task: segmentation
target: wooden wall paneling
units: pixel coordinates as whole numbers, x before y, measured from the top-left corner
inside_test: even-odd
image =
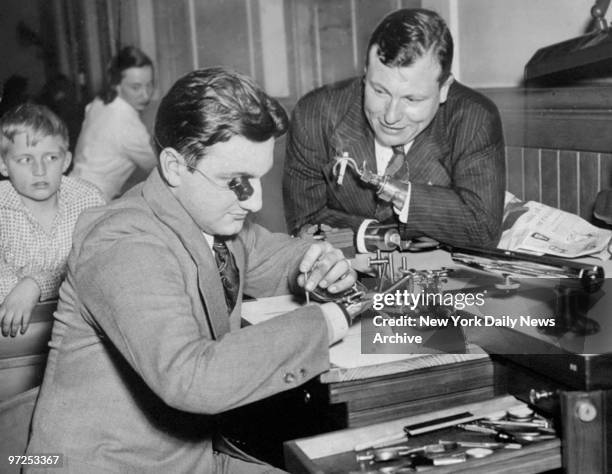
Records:
[[[593,206],[599,187],[599,158],[597,153],[587,152],[581,152],[579,155],[579,181],[580,185],[579,196],[579,215],[587,220],[591,220],[592,216]]]
[[[422,1],[420,0],[398,0],[399,5],[398,8],[421,8],[422,6]]]
[[[194,0],[197,50],[197,55],[199,66],[204,67],[219,65],[225,66],[251,76],[255,75],[256,71],[251,71],[253,46],[250,42],[247,9],[247,0],[214,0],[198,1]]]
[[[540,149],[526,148],[523,151],[524,182],[524,200],[527,201],[531,200],[536,201],[541,201],[541,174]]]
[[[609,132],[612,126],[612,97],[609,86],[545,89],[500,88],[479,90],[494,101],[499,108],[504,126],[506,145],[539,148],[600,152],[608,153],[612,151],[612,136]]]
[[[541,162],[542,184],[542,203],[555,207],[559,207],[558,192],[558,151],[545,149],[547,150],[541,150]]]
[[[600,190],[612,189],[612,153],[602,153],[600,156]]]
[[[156,49],[157,53],[156,62],[156,73],[160,97],[164,95],[173,83],[184,74],[194,69],[190,32],[190,20],[187,2],[183,0],[155,0],[153,4],[155,35],[157,39]]]
[[[289,44],[289,37],[286,18],[284,0],[264,0],[254,4],[259,6],[252,15],[253,25],[253,41],[255,69],[261,68],[261,73],[256,71],[256,77],[262,77],[261,81],[267,93],[274,97],[283,98],[290,98],[292,88],[290,84],[290,69],[288,53]],[[244,0],[250,5],[250,0]]]
[[[578,182],[579,178],[578,169],[578,153],[574,151],[559,151],[559,205],[562,210],[578,214],[579,210],[579,186]]]
[[[356,19],[355,30],[357,62],[357,71],[361,73],[365,64],[367,44],[372,33],[382,18],[390,12],[398,8],[398,0],[381,0],[374,2],[370,0],[353,0],[355,5],[355,17]]]
[[[292,43],[289,48],[289,60],[292,65],[293,77],[292,83],[293,85],[292,95],[297,99],[317,86],[317,53],[315,49],[316,42],[315,21],[315,16],[316,4],[307,0],[290,0],[286,12],[290,19],[289,23],[291,32],[289,38]]]
[[[329,84],[355,75],[353,47],[351,0],[318,0],[316,5],[317,11],[316,15],[319,33],[320,76],[323,84]]]
[[[520,199],[524,199],[524,193],[523,178],[524,174],[523,167],[523,149],[519,147],[506,147],[506,189]]]

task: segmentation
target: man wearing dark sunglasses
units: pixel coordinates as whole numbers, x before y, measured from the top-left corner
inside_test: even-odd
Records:
[[[233,450],[232,456],[215,445],[217,414],[295,387],[329,368],[328,346],[345,335],[351,318],[346,309],[332,302],[306,306],[255,326],[240,328],[241,294],[259,297],[285,293],[292,289],[319,287],[337,294],[354,285],[356,275],[340,252],[327,243],[313,243],[271,233],[247,219],[262,206],[260,178],[272,168],[274,140],[286,130],[287,117],[282,107],[245,76],[216,67],[193,72],[178,80],[161,102],[154,127],[159,166],[146,181],[109,206],[89,212],[78,222],[68,269],[54,325],[49,361],[35,414],[28,453],[62,453],[68,472],[275,472],[274,468]]]

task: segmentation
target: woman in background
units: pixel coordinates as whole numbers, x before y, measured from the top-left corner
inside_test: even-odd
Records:
[[[123,190],[123,186],[137,167],[148,173],[156,165],[156,159],[150,141],[150,136],[139,114],[149,105],[153,90],[153,64],[149,57],[137,48],[129,46],[124,48],[111,60],[107,73],[107,84],[105,90],[86,107],[85,117],[76,147],[73,174],[94,184],[102,190],[108,200],[118,197]]]

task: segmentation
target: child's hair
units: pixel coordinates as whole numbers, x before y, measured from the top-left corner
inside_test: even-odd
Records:
[[[30,103],[25,103],[12,108],[0,117],[0,156],[4,157],[8,149],[9,141],[13,144],[15,135],[25,132],[28,136],[28,143],[34,145],[39,141],[45,137],[52,136],[60,138],[62,142],[61,147],[64,152],[68,151],[69,144],[68,131],[66,126],[62,120],[46,106]]]

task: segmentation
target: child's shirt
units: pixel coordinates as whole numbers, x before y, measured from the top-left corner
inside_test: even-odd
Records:
[[[58,193],[58,211],[54,218],[51,231],[47,233],[23,203],[9,180],[0,181],[0,304],[19,281],[25,277],[32,277],[41,289],[41,301],[56,297],[65,272],[66,261],[72,244],[72,235],[77,219],[82,211],[88,208],[105,204],[105,200],[100,190],[93,185],[79,178],[63,176]]]

